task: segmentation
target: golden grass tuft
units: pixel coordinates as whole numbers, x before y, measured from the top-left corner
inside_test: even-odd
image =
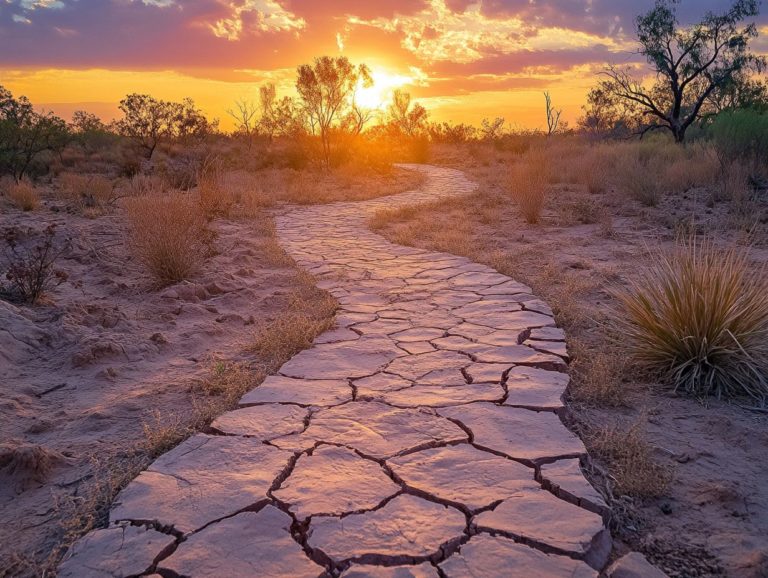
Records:
[[[248,350],[257,354],[264,364],[266,373],[271,373],[277,370],[284,361],[311,345],[315,337],[333,325],[333,317],[337,307],[337,302],[330,294],[317,288],[311,275],[300,271],[297,281],[297,287],[289,297],[287,310],[277,318],[259,328]]]
[[[664,495],[673,478],[673,472],[655,459],[653,455],[653,449],[647,441],[644,426],[645,417],[641,416],[630,428],[623,429],[617,426],[611,426],[599,428],[590,428],[585,434],[585,441],[591,454],[609,463],[612,489],[612,493],[643,498],[652,498]]]
[[[59,176],[59,196],[63,199],[74,204],[81,209],[102,209],[116,201],[116,192],[112,181],[101,175],[83,175],[71,173],[64,173]]]
[[[652,264],[624,290],[615,292],[620,302],[622,315],[617,318],[624,339],[628,344],[632,355],[639,364],[668,380],[674,388],[698,396],[734,397],[747,395],[763,403],[768,397],[768,280],[765,269],[750,263],[748,249],[736,247],[720,249],[709,240],[699,241],[691,239],[679,243],[674,250],[656,253]]]
[[[34,186],[28,181],[23,180],[19,182],[10,184],[7,190],[6,194],[9,200],[18,208],[25,212],[35,210],[39,205],[40,200],[38,192]]]
[[[224,217],[228,216],[235,202],[235,198],[230,189],[226,186],[220,161],[216,159],[206,159],[197,176],[197,187],[201,210],[208,219],[212,219],[217,216]]]
[[[512,197],[518,205],[527,223],[534,224],[539,222],[544,204],[547,187],[549,180],[548,159],[543,151],[533,151],[522,158],[520,162],[513,166],[510,172],[508,186]]]
[[[650,207],[658,205],[661,200],[664,185],[661,177],[644,161],[630,149],[629,153],[620,158],[617,168],[616,180],[621,191],[642,204]]]
[[[156,196],[150,196],[128,199],[125,205],[130,226],[130,243],[136,255],[143,263],[156,281],[161,285],[168,285],[188,278],[195,272],[210,252],[211,237],[198,203],[179,193]]]

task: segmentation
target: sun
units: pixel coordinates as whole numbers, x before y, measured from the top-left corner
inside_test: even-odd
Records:
[[[392,95],[395,90],[402,87],[413,83],[414,79],[410,76],[394,73],[381,69],[374,69],[371,73],[373,81],[373,85],[369,87],[364,87],[361,82],[355,92],[355,100],[356,104],[363,108],[372,109],[385,110],[392,100]]]

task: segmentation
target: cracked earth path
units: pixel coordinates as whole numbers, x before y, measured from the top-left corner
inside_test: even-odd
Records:
[[[62,577],[149,575],[207,577],[242,576],[415,578],[595,577],[607,560],[611,538],[604,525],[605,503],[583,477],[578,463],[587,453],[581,441],[561,424],[562,396],[568,383],[564,334],[556,326],[550,308],[523,285],[467,258],[394,245],[366,228],[373,212],[471,192],[475,187],[459,170],[413,165],[427,177],[420,190],[368,201],[298,208],[277,219],[278,236],[290,255],[340,301],[337,324],[240,400],[241,408],[218,417],[208,433],[197,434],[155,461],[119,494],[110,515],[110,527],[91,532],[76,544],[59,571]]]

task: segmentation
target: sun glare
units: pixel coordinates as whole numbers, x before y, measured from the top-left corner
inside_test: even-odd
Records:
[[[392,100],[393,92],[397,89],[413,83],[414,79],[410,76],[392,73],[384,70],[379,69],[372,71],[373,85],[369,87],[364,87],[361,82],[355,93],[355,100],[358,105],[367,109],[372,109],[385,110]]]

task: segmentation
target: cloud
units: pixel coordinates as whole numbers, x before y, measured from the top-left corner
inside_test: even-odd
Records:
[[[244,32],[279,32],[305,29],[306,23],[304,19],[285,9],[275,0],[241,0],[236,2],[228,1],[221,2],[230,10],[230,16],[222,18],[211,24],[210,28],[215,36],[232,41],[240,39]]]
[[[500,54],[509,54],[540,50],[566,50],[598,45],[611,47],[617,50],[628,45],[621,36],[600,35],[581,30],[573,30],[540,22],[535,18],[525,19],[522,14],[503,11],[488,15],[482,2],[450,2],[446,0],[429,0],[427,7],[417,13],[408,15],[396,14],[391,18],[382,17],[367,19],[351,16],[346,19],[350,27],[361,26],[375,28],[398,35],[404,48],[425,62],[439,62],[470,63]]]

